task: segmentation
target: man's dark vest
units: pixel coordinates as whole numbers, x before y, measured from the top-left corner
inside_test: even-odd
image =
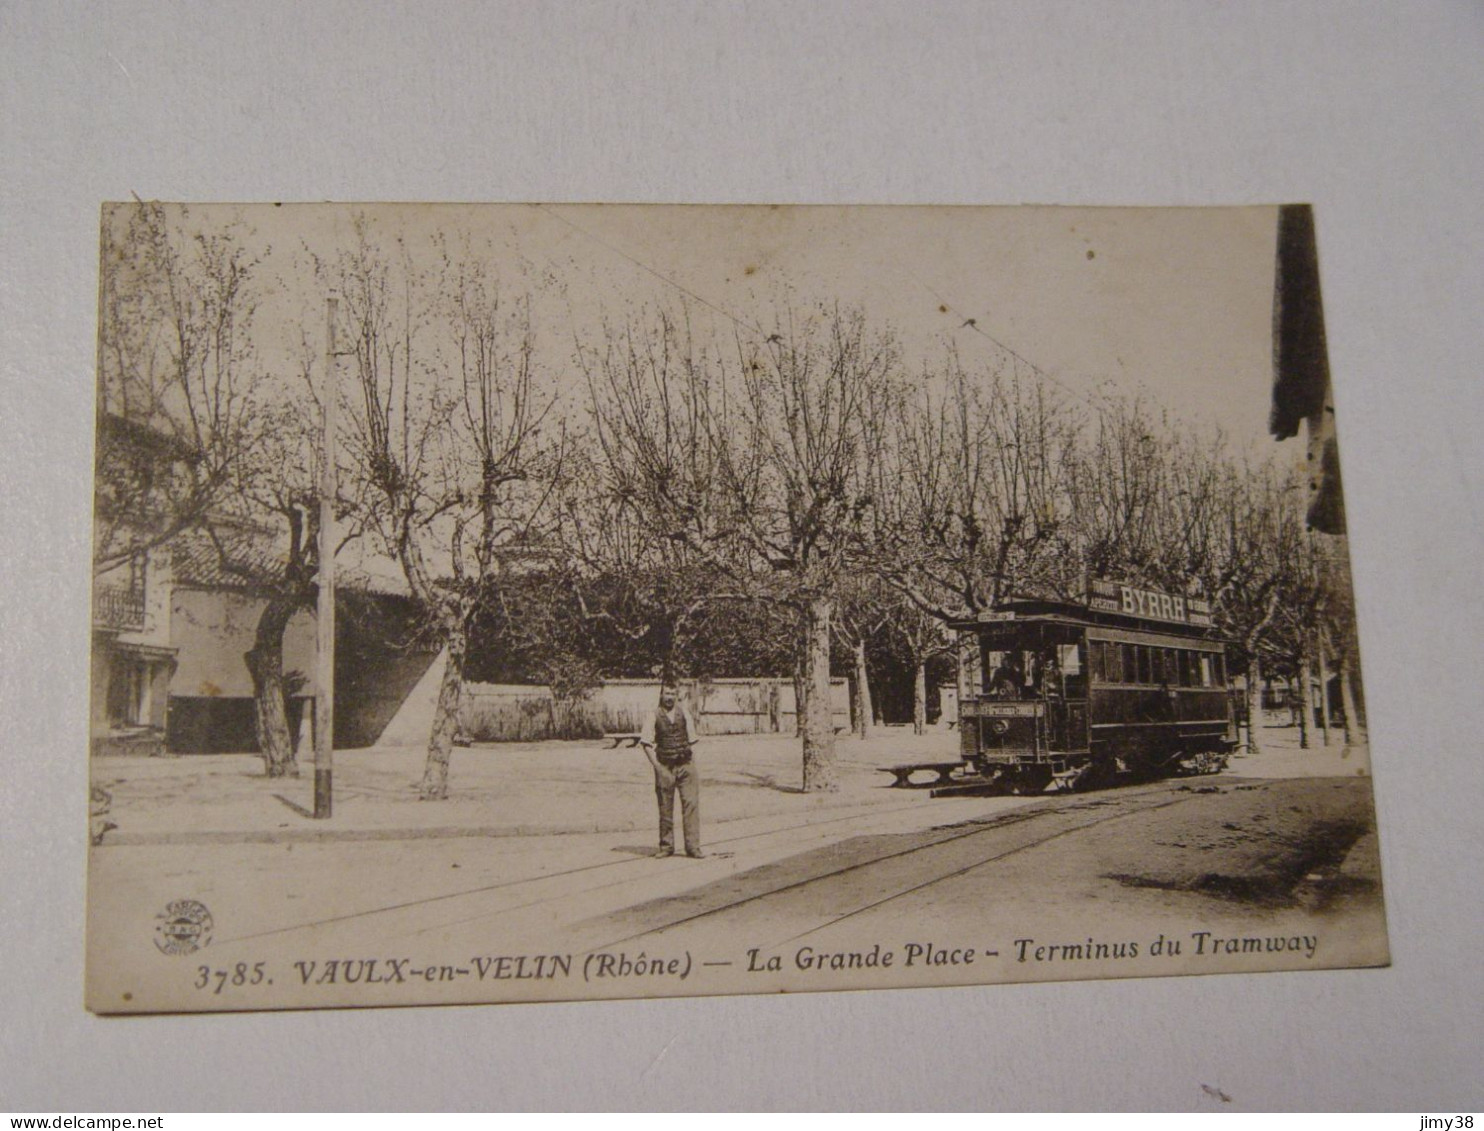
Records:
[[[688,760],[691,756],[688,730],[684,714],[678,712],[676,717],[672,722],[661,709],[656,715],[655,724],[655,740],[657,756],[662,762],[677,763]]]

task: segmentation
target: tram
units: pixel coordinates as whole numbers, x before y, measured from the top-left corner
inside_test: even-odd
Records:
[[[934,796],[992,786],[1018,793],[1039,793],[1052,783],[1068,789],[1092,788],[1174,774],[1219,772],[1237,745],[1236,723],[1227,683],[1225,643],[1213,630],[1209,604],[1203,600],[1106,580],[1091,580],[1084,603],[1014,600],[951,626],[961,633],[958,722],[963,765]]]

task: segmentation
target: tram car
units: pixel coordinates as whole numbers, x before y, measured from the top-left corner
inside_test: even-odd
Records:
[[[959,727],[963,765],[935,796],[990,786],[1016,793],[1039,793],[1052,783],[1068,789],[1091,788],[1175,774],[1219,772],[1237,745],[1236,725],[1227,682],[1225,643],[1213,630],[1208,602],[1116,582],[1093,580],[1084,604],[1016,599],[953,626],[963,635],[959,679]]]

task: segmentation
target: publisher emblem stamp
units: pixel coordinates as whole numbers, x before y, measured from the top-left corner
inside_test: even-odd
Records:
[[[193,898],[171,901],[157,917],[155,945],[162,953],[170,955],[189,955],[210,944],[214,920],[205,905]]]

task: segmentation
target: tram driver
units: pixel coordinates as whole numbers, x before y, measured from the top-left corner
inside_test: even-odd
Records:
[[[1025,688],[1025,677],[1019,652],[1013,649],[1005,651],[990,679],[989,694],[991,698],[1005,700],[1021,699]]]

